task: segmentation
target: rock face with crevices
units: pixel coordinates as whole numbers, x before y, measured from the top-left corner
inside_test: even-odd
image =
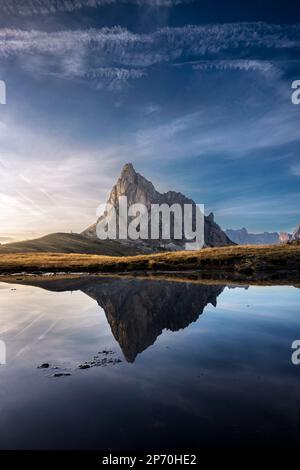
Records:
[[[107,203],[113,206],[118,214],[118,204],[120,196],[127,196],[128,208],[133,204],[140,203],[146,206],[150,215],[150,209],[152,204],[166,204],[171,207],[174,204],[178,204],[183,208],[185,204],[190,204],[196,207],[196,203],[179,192],[169,191],[165,193],[161,193],[156,190],[153,184],[140,174],[136,172],[132,164],[128,163],[124,167],[117,182],[112,189],[109,197]],[[235,245],[215,222],[212,212],[210,215],[204,217],[204,236],[205,246],[216,246]],[[145,249],[150,246],[150,252],[160,248],[171,249],[183,249],[185,245],[186,239],[179,240],[174,238],[172,220],[171,223],[171,237],[167,240],[148,240],[143,242]],[[85,230],[82,234],[85,236],[93,239],[97,237],[96,228],[98,222],[101,218],[97,222]],[[142,243],[139,241],[130,241],[133,243]],[[149,225],[151,220],[149,215]]]
[[[291,241],[292,235],[286,232],[280,232],[279,235],[279,239],[280,243],[285,243],[289,241]]]
[[[297,241],[300,240],[300,224],[298,224],[298,225],[293,232],[291,240],[292,239],[293,241]]]

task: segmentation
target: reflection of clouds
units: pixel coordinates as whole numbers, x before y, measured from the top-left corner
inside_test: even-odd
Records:
[[[100,339],[104,338],[104,344],[111,344],[111,337],[108,333],[108,328],[103,318],[99,307],[95,308],[93,301],[89,301],[87,297],[77,292],[51,293],[39,289],[17,285],[0,284],[1,292],[1,312],[0,325],[1,339],[5,340],[8,346],[9,354],[9,365],[14,366],[24,366],[28,364],[31,368],[43,362],[51,362],[52,364],[73,365],[89,357],[98,351]],[[15,292],[10,290],[16,288]],[[6,289],[2,289],[3,285]]]
[[[54,328],[57,325],[58,321],[56,320],[40,335],[35,339],[30,341],[30,343],[29,343],[23,347],[16,353],[16,357],[20,357],[21,356],[28,353],[30,351],[36,346],[38,342],[45,339],[46,337]],[[28,325],[28,328],[31,328],[35,322],[34,320],[32,323]],[[27,326],[26,328],[22,331],[27,330]]]
[[[33,327],[32,326],[36,324],[40,319],[44,317],[44,313],[42,313],[36,312],[37,317],[33,320],[23,328],[20,331],[19,329],[18,333],[14,336],[17,337],[21,335],[29,329]]]
[[[130,414],[130,429],[145,429],[147,442],[170,442],[174,428],[181,443],[199,445],[199,434],[202,446],[219,442],[237,447],[237,443],[277,442],[281,445],[295,445],[299,435],[297,428],[299,392],[298,368],[292,366],[290,360],[290,339],[300,327],[298,311],[300,290],[292,287],[258,287],[225,289],[218,299],[217,309],[208,305],[199,320],[179,332],[163,331],[157,343],[141,354],[135,364],[127,365],[124,361],[121,367],[80,373],[71,377],[68,383],[43,380],[45,375],[41,370],[37,371],[35,366],[46,361],[51,364],[72,367],[91,357],[99,350],[116,346],[103,315],[95,301],[77,292],[49,292],[29,287],[17,286],[16,296],[3,292],[1,320],[15,322],[28,309],[36,310],[38,306],[46,314],[48,329],[58,317],[60,323],[44,339],[28,349],[40,334],[40,329],[32,328],[26,344],[7,342],[9,354],[15,346],[24,351],[12,365],[9,359],[2,378],[2,390],[6,391],[8,382],[13,392],[2,396],[2,422],[13,424],[14,432],[1,436],[1,442],[24,443],[23,420],[28,418],[31,424],[30,443],[37,438],[34,430],[38,429],[39,442],[56,445],[57,433],[47,433],[53,418],[60,426],[63,415],[70,409],[70,418],[64,421],[64,445],[76,437],[82,440],[82,430],[76,435],[78,427],[74,423],[83,422],[89,445],[93,436],[115,443],[119,436],[124,443],[124,434],[115,434],[121,423]],[[70,380],[73,394],[70,402]],[[250,310],[245,308],[246,303],[252,305]],[[89,328],[82,328],[86,320]],[[132,442],[133,432],[128,433]],[[159,304],[160,298],[154,300]]]
[[[45,337],[54,329],[54,327],[57,325],[58,321],[59,320],[55,320],[39,337],[38,335],[38,340],[42,340],[46,338]]]
[[[206,426],[214,426],[219,413],[228,413],[226,420],[227,425],[240,424],[240,416],[243,416],[244,429],[252,433],[253,414],[257,416],[256,429],[260,426],[273,427],[272,421],[289,423],[292,429],[295,415],[293,410],[298,409],[298,380],[297,373],[290,365],[290,339],[300,327],[298,309],[300,290],[292,287],[250,287],[248,291],[239,288],[227,290],[220,296],[216,310],[207,307],[206,312],[197,323],[182,331],[180,339],[171,333],[166,333],[169,350],[164,350],[164,336],[160,340],[161,344],[159,350],[161,361],[154,361],[150,351],[144,356],[143,381],[147,393],[151,394],[151,400],[160,406],[172,406],[179,411],[183,409],[192,416],[198,416]],[[161,378],[160,386],[153,388],[153,375]],[[260,410],[269,410],[266,416],[257,413],[258,405]],[[163,379],[166,366],[168,370],[167,378]],[[277,428],[274,432],[280,434],[281,430]],[[246,304],[250,304],[251,308],[246,308]],[[249,419],[249,427],[245,424]],[[215,427],[214,437],[217,431]],[[172,360],[174,354],[176,359]]]

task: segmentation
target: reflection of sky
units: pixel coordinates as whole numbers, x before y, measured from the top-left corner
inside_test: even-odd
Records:
[[[9,15],[6,7],[0,5],[0,78],[7,81],[7,105],[0,108],[0,172],[1,180],[0,207],[1,239],[30,237],[51,231],[79,231],[93,221],[98,203],[104,201],[123,164],[129,160],[161,190],[175,189],[185,193],[215,212],[217,221],[225,228],[246,226],[250,231],[277,230],[292,230],[299,221],[299,108],[290,103],[291,81],[299,78],[299,12],[294,8],[273,9],[273,2],[266,1],[260,6],[226,5],[222,2],[193,2],[165,7],[153,7],[153,1],[123,3],[116,0],[104,6],[98,1],[98,8],[84,8],[84,2],[76,2],[78,8],[69,13],[65,2],[50,2],[54,13],[34,14],[42,11],[40,0],[24,1],[26,15],[19,15],[14,7]]]
[[[1,284],[1,309],[0,338],[6,341],[8,350],[7,365],[1,367],[0,414],[2,423],[0,437],[1,447],[37,447],[132,448],[156,446],[173,447],[180,444],[200,447],[219,444],[238,445],[243,441],[249,446],[260,445],[295,446],[299,442],[300,392],[300,368],[291,364],[291,342],[300,338],[299,289],[291,287],[258,287],[226,289],[219,295],[217,308],[208,305],[197,321],[179,332],[164,331],[152,346],[139,355],[133,364],[126,363],[118,346],[111,333],[103,311],[92,299],[79,292],[53,293],[31,287],[7,286]],[[76,370],[76,366],[104,348],[112,348],[124,361],[116,366],[95,368],[84,371]],[[36,369],[36,364],[46,362],[67,367],[73,374],[69,377],[52,379],[50,372]],[[30,432],[23,432],[30,422]]]
[[[93,301],[77,292],[53,293],[29,287],[17,287],[17,291],[11,291],[15,286],[8,286],[6,290],[1,290],[2,305],[0,323],[0,338],[7,342],[8,366],[17,367],[22,364],[22,367],[37,365],[47,361],[55,365],[73,366],[78,365],[83,358],[87,360],[92,359],[88,355],[93,347],[96,354],[99,342],[105,342],[108,335],[110,343],[110,332],[100,307],[96,308]],[[56,364],[57,360],[61,364]]]

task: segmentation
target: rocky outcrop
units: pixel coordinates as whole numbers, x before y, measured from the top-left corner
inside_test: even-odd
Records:
[[[292,235],[286,232],[280,232],[279,235],[279,239],[280,243],[285,243],[291,240],[292,236]]]
[[[135,171],[134,166],[130,163],[125,165],[117,182],[113,187],[107,202],[115,208],[118,214],[118,202],[120,196],[127,196],[128,206],[137,203],[143,203],[147,208],[149,213],[152,204],[166,204],[170,206],[174,204],[178,204],[183,208],[184,204],[189,204],[196,205],[194,201],[188,198],[179,192],[169,191],[165,193],[161,193],[157,191],[152,183]],[[212,212],[209,216],[205,216],[204,225],[204,238],[206,246],[217,246],[230,245],[234,244],[215,222]],[[185,245],[186,240],[178,240],[173,237],[167,240],[146,241],[145,246],[150,245],[154,248],[163,247],[167,249],[183,249]],[[97,222],[83,232],[83,235],[93,238],[96,237]],[[140,243],[136,241],[132,243]],[[152,221],[149,218],[149,223]]]
[[[300,240],[300,223],[295,229],[293,232],[291,239],[294,241]]]
[[[234,242],[239,245],[256,244],[275,244],[280,242],[279,234],[276,232],[268,232],[253,234],[255,233],[249,233],[245,227],[241,229],[227,229],[225,232],[228,237]]]

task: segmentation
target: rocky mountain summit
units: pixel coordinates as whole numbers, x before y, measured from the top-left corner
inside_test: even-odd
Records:
[[[183,208],[185,204],[190,204],[195,207],[196,203],[179,192],[169,191],[165,193],[161,193],[156,190],[153,184],[140,174],[136,172],[132,164],[129,163],[124,166],[116,184],[114,185],[108,198],[107,203],[113,205],[118,215],[119,201],[120,196],[127,196],[128,208],[133,204],[140,203],[146,206],[150,215],[150,209],[152,204],[166,204],[171,207],[174,204],[178,204]],[[205,246],[217,246],[230,245],[234,244],[215,222],[212,212],[210,215],[204,217],[204,236]],[[150,252],[161,249],[183,249],[185,245],[186,240],[178,240],[173,237],[167,240],[150,240],[142,241],[146,251],[147,246]],[[97,222],[85,230],[82,234],[85,236],[93,239],[97,237],[96,230],[97,224],[101,217],[100,217]],[[130,241],[130,243],[141,243],[141,241]],[[129,243],[129,241],[118,240],[122,243]],[[152,221],[149,214],[149,223]],[[171,237],[172,235],[172,227],[171,229]]]
[[[296,241],[300,240],[300,224],[298,224],[298,225],[293,232],[291,239],[294,241]]]
[[[292,234],[286,232],[282,232],[279,234],[280,242],[283,243],[291,242],[300,240],[300,224],[298,224],[296,228],[294,230]]]

